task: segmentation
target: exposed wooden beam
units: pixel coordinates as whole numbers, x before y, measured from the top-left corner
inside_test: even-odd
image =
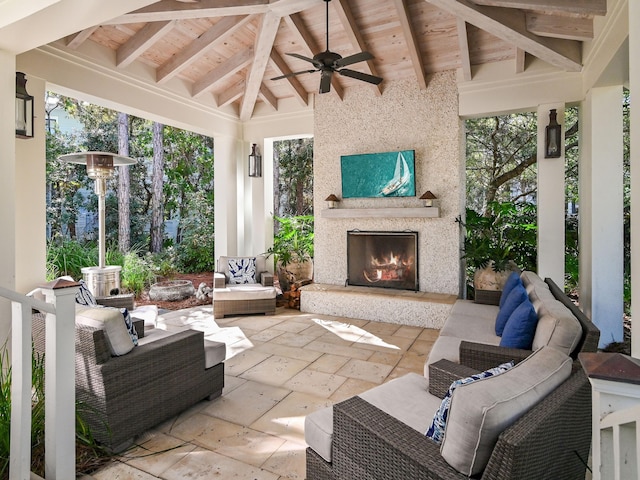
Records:
[[[255,41],[255,56],[248,73],[247,78],[247,87],[240,108],[240,117],[241,121],[246,121],[250,119],[254,109],[270,55],[280,23],[281,17],[268,11],[262,18],[260,28]]]
[[[217,97],[217,107],[221,108],[230,104],[239,99],[243,94],[245,90],[246,84],[245,80],[241,80],[241,81],[232,86],[221,93]]]
[[[457,20],[458,42],[460,53],[460,60],[463,79],[466,81],[470,81],[472,77],[468,39],[468,35],[466,23],[465,21],[458,18]]]
[[[409,56],[416,75],[417,81],[419,86],[422,90],[426,90],[427,84],[423,61],[416,35],[412,25],[410,17],[405,0],[393,0],[399,19],[405,41],[409,52]]]
[[[298,99],[303,106],[308,106],[308,94],[300,82],[296,77],[289,77],[278,81],[287,81],[294,93],[295,98]],[[280,75],[286,75],[292,73],[291,69],[288,66],[283,58],[278,53],[275,49],[272,49],[270,57],[276,69]]]
[[[299,14],[295,14],[285,17],[284,18],[285,22],[296,36],[297,36],[300,44],[307,56],[312,57],[319,51],[314,39],[308,31],[300,15]],[[333,75],[331,84],[332,86],[331,92],[342,100],[344,97],[344,90],[337,79],[338,75]],[[306,66],[310,66],[310,64],[306,64]]]
[[[245,67],[253,60],[254,54],[253,48],[249,48],[241,51],[219,66],[209,72],[204,76],[193,84],[192,92],[192,96],[196,97],[214,87],[216,83],[221,81],[236,73],[240,70]]]
[[[254,16],[229,16],[221,19],[214,25],[182,50],[174,55],[156,70],[156,80],[159,84],[165,82],[177,75],[180,71],[196,61],[200,58],[208,51],[247,23]]]
[[[515,73],[517,74],[522,73],[525,71],[526,65],[526,52],[520,48],[516,48],[515,51]]]
[[[126,42],[119,47],[116,52],[116,66],[120,67],[124,67],[128,66],[174,27],[175,22],[171,21],[155,22],[147,24],[135,34]]]
[[[592,40],[594,36],[593,19],[587,18],[572,18],[553,15],[535,14],[526,14],[526,21],[527,30],[532,33],[541,36],[553,37],[579,41]]]
[[[278,16],[284,16],[304,10],[317,4],[319,0],[205,0],[201,0],[197,3],[184,3],[173,0],[163,0],[132,12],[113,19],[103,24],[116,24],[149,22],[156,21],[177,20],[238,15],[263,14],[269,11]]]
[[[76,34],[68,36],[66,39],[66,46],[71,49],[75,49],[79,47],[83,43],[100,27],[95,25],[94,27],[88,28],[76,33]]]
[[[335,0],[334,5],[341,23],[350,42],[354,48],[359,50],[353,53],[360,51],[366,51],[367,47],[365,42],[356,23],[352,12],[346,0]],[[357,65],[361,66],[365,73],[376,76],[380,76],[377,72],[373,61],[370,60]],[[371,84],[372,88],[378,96],[382,94],[382,88],[381,84],[375,85]]]
[[[586,17],[593,18],[593,16],[605,16],[607,11],[606,0],[472,0],[476,5],[480,5],[493,7],[514,8],[531,11],[542,12],[552,15],[565,15]]]
[[[525,16],[524,12],[509,8],[483,7],[475,4],[468,0],[428,0],[428,2],[497,37],[559,68],[569,71],[578,71],[582,70],[581,59],[581,43],[572,40],[556,39],[536,36],[526,30]]]
[[[263,84],[262,84],[259,91],[259,98],[263,101],[269,105],[275,110],[277,110],[278,100],[276,96]]]

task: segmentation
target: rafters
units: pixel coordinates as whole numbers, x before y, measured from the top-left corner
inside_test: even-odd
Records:
[[[549,15],[566,15],[592,18],[595,16],[601,16],[606,14],[606,0],[503,0],[472,0],[477,5],[526,10],[538,12],[544,12]]]
[[[470,60],[468,37],[467,26],[466,22],[457,18],[458,41],[460,52],[460,61],[463,79],[465,81],[470,81],[472,78],[472,74]]]
[[[75,49],[79,47],[83,43],[90,38],[90,36],[100,27],[95,26],[90,28],[83,30],[73,35],[70,35],[66,40],[66,44],[68,48]]]
[[[119,67],[125,67],[129,65],[174,27],[175,21],[160,22],[148,23],[116,51],[116,65]]]
[[[468,0],[429,0],[429,2],[465,21],[474,25],[517,47],[522,49],[555,66],[568,71],[580,71],[582,67],[580,44],[576,41],[560,39],[539,37],[527,31],[525,23],[525,13],[514,9],[481,7]]]
[[[300,102],[304,106],[308,105],[308,96],[306,91],[298,79],[294,76],[281,80],[289,83],[295,96]],[[276,69],[280,75],[287,75],[293,72],[291,70],[288,66],[285,61],[278,53],[275,49],[272,49],[270,57]]]
[[[212,70],[199,80],[193,84],[192,95],[195,97],[211,89],[219,82],[233,75],[248,65],[253,59],[253,48],[239,52],[220,66]]]
[[[394,2],[399,19],[403,32],[404,37],[409,51],[409,55],[414,69],[419,87],[423,90],[426,90],[427,86],[423,57],[419,49],[417,38],[410,19],[405,0],[394,0]]]

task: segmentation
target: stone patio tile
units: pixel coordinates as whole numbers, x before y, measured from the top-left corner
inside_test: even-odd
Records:
[[[301,334],[310,336],[319,337],[327,333],[326,329],[320,326],[315,323],[310,323],[310,326],[304,330],[300,332]]]
[[[324,354],[318,359],[307,367],[307,370],[311,370],[318,371],[326,373],[336,373],[349,359],[349,357],[329,354]]]
[[[341,375],[348,377],[366,381],[378,384],[382,383],[387,376],[392,371],[393,367],[385,364],[359,360],[355,359],[350,359],[336,374]]]
[[[248,329],[261,331],[279,324],[284,320],[276,316],[260,316],[249,316],[235,317],[234,321],[229,323],[228,325],[243,328],[248,328]]]
[[[414,340],[402,337],[383,335],[379,335],[370,334],[362,337],[354,346],[358,346],[360,348],[378,351],[387,351],[404,352],[413,344]]]
[[[252,349],[257,352],[262,352],[267,354],[278,355],[309,362],[313,362],[322,355],[322,353],[305,348],[298,348],[281,345],[271,342],[267,342]]]
[[[256,346],[260,345],[261,342],[256,341],[245,338],[234,343],[230,343],[224,342],[226,345],[226,359],[225,364],[230,359],[244,352],[254,350]]]
[[[412,353],[428,355],[433,347],[434,343],[433,341],[421,340],[416,340],[407,351],[408,353]]]
[[[254,341],[267,342],[284,333],[284,331],[271,328],[269,328],[261,331],[250,336],[250,340]]]
[[[348,378],[329,398],[332,402],[336,403],[352,397],[372,388],[378,384],[362,380],[352,378]]]
[[[182,459],[185,455],[194,450],[196,446],[174,437],[160,432],[153,432],[148,440],[129,450],[119,457],[120,460],[137,469],[141,470],[157,477],[161,476],[163,472]],[[198,415],[193,415],[192,417],[198,417]]]
[[[306,335],[299,333],[284,332],[283,334],[270,341],[273,343],[290,346],[291,347],[302,347],[307,344],[316,339],[318,337],[311,335]]]
[[[428,356],[424,354],[416,354],[409,352],[403,356],[403,357],[397,365],[398,367],[405,368],[418,373],[422,374],[423,372],[424,365]]]
[[[367,360],[373,362],[380,363],[392,366],[396,366],[403,356],[401,353],[395,352],[391,352],[377,351],[372,354],[372,356]]]
[[[299,392],[308,393],[319,397],[328,398],[346,381],[346,377],[317,371],[305,370],[296,375],[284,384],[284,387]]]
[[[92,478],[96,480],[158,480],[159,477],[154,476],[143,471],[118,461],[114,461],[103,467],[97,472],[92,474]]]
[[[245,371],[272,356],[269,354],[258,352],[255,348],[251,350],[245,350],[225,360],[225,372],[227,375],[238,376]]]
[[[259,418],[271,409],[290,393],[290,390],[261,383],[250,381],[249,381],[235,389],[227,395],[220,397],[209,404],[202,412],[214,417],[238,424],[239,425],[248,426]]]
[[[328,353],[366,360],[372,355],[371,351],[366,350],[359,348],[361,344],[357,344],[358,348],[351,346],[342,346],[320,341],[321,340],[316,340],[304,346],[303,350],[311,350],[324,353]]]
[[[304,438],[304,420],[305,416],[319,409],[334,404],[331,401],[320,397],[299,392],[293,392],[248,427],[304,445],[306,445]]]
[[[211,451],[201,449],[197,449],[164,473],[163,479],[170,480],[182,480],[186,479],[195,480],[227,479],[244,480],[277,480],[278,475]]]
[[[418,340],[434,341],[438,338],[440,331],[436,329],[423,329],[422,333],[418,336]]]
[[[247,380],[237,377],[225,374],[224,379],[224,386],[222,394],[223,396],[228,394],[236,388],[243,384],[247,382]]]
[[[411,369],[403,367],[397,367],[392,370],[392,371],[388,376],[385,381],[385,383],[395,378],[397,378],[405,375],[409,373],[414,373],[423,374],[422,370],[418,371]]]
[[[303,360],[299,360],[277,355],[274,355],[269,358],[244,372],[241,377],[247,379],[261,382],[272,385],[281,386],[299,372],[308,366],[309,362]]]
[[[392,335],[400,329],[401,325],[397,324],[379,322],[371,321],[362,327],[365,331],[379,336],[384,335]]]
[[[287,322],[282,322],[272,328],[283,330],[292,333],[298,333],[308,328],[310,323],[306,322],[296,321],[285,321]]]
[[[261,432],[207,415],[195,415],[172,431],[172,435],[184,441],[195,443],[196,445],[254,466],[259,467],[285,442],[284,440]]]
[[[306,478],[306,461],[305,446],[294,442],[286,441],[262,466],[262,468],[276,474],[280,475],[280,479],[303,480]]]
[[[414,340],[422,333],[423,329],[422,327],[407,326],[403,325],[392,335],[396,336],[414,339]]]

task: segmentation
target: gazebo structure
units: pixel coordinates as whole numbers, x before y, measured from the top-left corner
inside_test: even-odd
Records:
[[[603,343],[622,340],[623,179],[622,87],[640,91],[640,4],[627,0],[571,2],[563,0],[514,1],[496,0],[333,0],[329,4],[331,49],[345,57],[367,50],[375,58],[348,67],[385,80],[373,86],[346,75],[333,75],[331,93],[317,95],[320,74],[286,75],[311,67],[299,57],[309,58],[324,50],[325,22],[323,0],[182,1],[122,0],[42,0],[25,5],[17,0],[0,1],[0,201],[4,230],[0,243],[0,286],[26,292],[45,277],[45,159],[44,94],[47,89],[215,138],[216,254],[238,255],[266,251],[271,240],[272,141],[283,137],[314,135],[315,204],[321,206],[329,193],[340,194],[340,155],[410,149],[416,152],[417,192],[433,191],[440,203],[440,218],[411,218],[401,225],[420,233],[420,290],[456,294],[459,289],[459,238],[453,219],[463,211],[464,175],[463,118],[519,111],[538,112],[538,143],[539,273],[562,284],[564,273],[564,157],[544,158],[544,139],[550,111],[555,109],[561,126],[566,105],[580,105],[581,154],[580,163],[581,305],[602,331]],[[345,230],[376,225],[393,230],[398,218],[359,219],[356,215],[339,220],[317,216],[315,281],[337,285],[344,282],[346,260],[330,258],[344,253],[347,245],[333,245]],[[634,225],[640,224],[639,109],[631,107],[633,304],[640,302],[640,238]],[[15,138],[15,72],[24,72],[35,103],[34,138]],[[421,202],[415,199],[342,199],[341,209],[417,208]],[[249,177],[246,162],[254,142],[263,154],[263,177]],[[632,340],[636,356],[640,350],[640,331]],[[0,336],[6,337],[9,325],[2,320]],[[9,304],[3,304],[4,318],[8,318]]]

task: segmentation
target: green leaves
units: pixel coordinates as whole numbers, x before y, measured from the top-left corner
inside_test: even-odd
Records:
[[[274,255],[274,261],[284,266],[294,261],[298,261],[303,262],[313,258],[314,252],[314,219],[313,215],[301,215],[289,217],[280,217],[274,216],[274,220],[278,221],[278,228],[274,236],[274,245],[266,251],[267,256]]]

